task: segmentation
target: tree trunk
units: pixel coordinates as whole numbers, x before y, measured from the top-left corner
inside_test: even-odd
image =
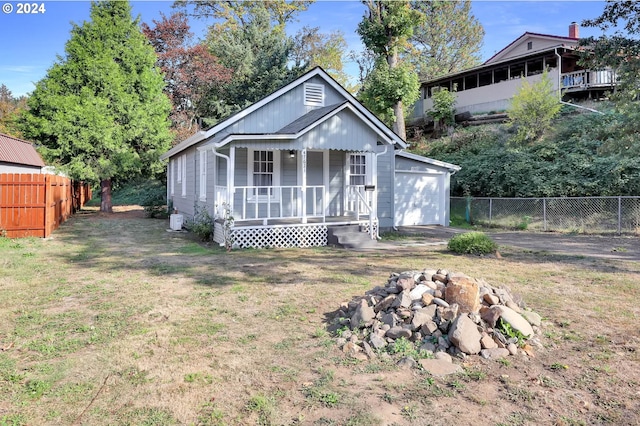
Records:
[[[393,107],[395,118],[393,125],[393,131],[404,140],[406,140],[406,130],[405,125],[403,105],[401,100],[398,100]],[[398,54],[395,48],[387,58],[387,62],[390,69],[396,68],[398,64]]]
[[[112,184],[111,179],[104,179],[100,181],[101,189],[101,204],[100,211],[102,212],[113,213],[112,206],[111,190]]]

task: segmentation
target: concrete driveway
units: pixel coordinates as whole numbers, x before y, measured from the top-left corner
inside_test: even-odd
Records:
[[[487,231],[488,235],[501,246],[510,246],[532,251],[575,256],[593,257],[620,260],[640,261],[640,238],[635,236],[583,235],[564,234],[548,232],[541,233],[531,232],[509,232]],[[404,234],[415,235],[417,244],[446,244],[451,237],[460,233],[469,232],[469,230],[436,226],[413,226],[409,227],[400,227],[399,232]]]

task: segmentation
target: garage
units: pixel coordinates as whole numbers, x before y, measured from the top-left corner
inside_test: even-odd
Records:
[[[395,226],[434,225],[449,226],[449,218],[450,177],[459,170],[459,166],[404,152],[396,153],[394,204],[395,214]]]

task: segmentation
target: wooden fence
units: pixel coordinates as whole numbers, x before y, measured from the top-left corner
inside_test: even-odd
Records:
[[[80,209],[91,197],[91,191],[88,184],[73,181],[69,178],[46,174],[0,174],[0,233],[10,238],[31,237],[47,237],[65,221],[74,212]]]

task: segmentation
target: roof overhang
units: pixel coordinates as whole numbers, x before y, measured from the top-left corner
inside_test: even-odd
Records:
[[[577,50],[571,46],[567,46],[563,44],[560,44],[531,52],[525,54],[494,62],[484,64],[458,72],[445,75],[434,79],[421,81],[421,85],[428,85],[465,75],[485,70],[499,67],[504,65],[534,57],[553,53],[559,49],[572,50],[570,51]]]
[[[444,168],[454,173],[462,169],[461,167],[453,164],[433,159],[404,151],[400,151],[395,154],[398,156],[412,160]]]

